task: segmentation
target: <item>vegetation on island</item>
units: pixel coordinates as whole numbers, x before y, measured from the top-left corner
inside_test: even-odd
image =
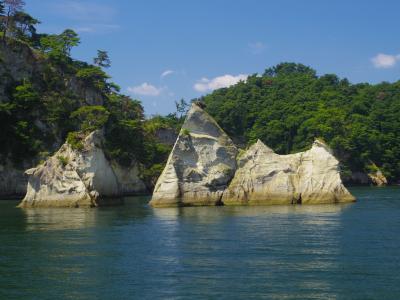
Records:
[[[18,165],[26,161],[37,162],[54,151],[66,140],[74,149],[83,150],[82,141],[89,132],[98,129],[103,129],[105,134],[105,152],[108,157],[128,166],[133,162],[138,162],[143,172],[143,180],[151,186],[161,172],[171,147],[158,142],[155,135],[158,129],[168,127],[178,131],[182,118],[173,113],[165,117],[159,116],[145,120],[143,108],[140,102],[120,93],[120,88],[111,81],[105,71],[112,63],[106,51],[98,50],[92,64],[76,60],[71,57],[71,49],[80,43],[79,35],[71,29],[66,29],[60,34],[38,34],[35,26],[40,22],[22,10],[25,3],[20,0],[0,0],[0,72],[4,86],[3,93],[0,89],[0,126],[2,130],[0,134],[0,161],[9,160]],[[15,53],[34,67],[21,79],[16,79],[15,70],[11,70],[5,57],[7,52]],[[59,162],[66,163],[61,158]]]
[[[248,77],[247,82],[241,82],[231,87],[217,90],[201,99],[206,105],[207,110],[227,133],[238,143],[244,146],[254,143],[259,139],[280,154],[288,154],[308,149],[316,137],[327,142],[342,163],[344,176],[359,171],[367,173],[376,171],[378,166],[390,181],[394,182],[400,180],[400,81],[389,83],[385,82],[373,85],[368,83],[352,84],[346,79],[342,79],[333,74],[317,76],[316,71],[302,64],[282,63],[274,67],[266,69],[262,75],[255,74]]]
[[[44,159],[66,140],[76,149],[83,150],[82,140],[89,132],[100,128],[104,130],[106,155],[124,165],[139,162],[144,181],[151,187],[162,170],[171,148],[157,139],[157,132],[164,129],[171,129],[178,133],[189,105],[183,100],[176,102],[176,113],[146,119],[140,102],[120,93],[120,87],[111,81],[105,70],[112,64],[107,51],[99,50],[91,63],[76,60],[71,57],[71,50],[80,44],[79,35],[69,28],[58,34],[37,33],[36,26],[40,22],[23,10],[24,2],[20,0],[0,0],[0,129],[0,162],[7,160],[17,165],[30,160],[32,164]],[[196,100],[206,104],[206,109],[238,145],[245,147],[260,139],[280,154],[291,153],[308,149],[316,137],[327,142],[341,162],[344,175],[350,176],[352,172],[376,172],[379,168],[391,182],[399,181],[400,174],[400,81],[392,83],[385,82],[374,85],[366,83],[354,84],[333,74],[317,76],[316,71],[301,64],[283,63],[266,70],[262,75],[255,74],[231,87],[217,90],[206,96]],[[27,76],[16,76],[7,58],[7,52],[15,53],[31,65]]]

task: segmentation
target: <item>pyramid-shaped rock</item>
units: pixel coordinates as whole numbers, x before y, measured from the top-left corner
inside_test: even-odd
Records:
[[[216,205],[220,203],[224,191],[227,187],[235,172],[236,168],[236,161],[237,149],[231,140],[218,125],[213,118],[208,115],[201,107],[194,103],[189,111],[172,151],[169,157],[165,168],[157,182],[150,204],[155,207],[166,206]]]

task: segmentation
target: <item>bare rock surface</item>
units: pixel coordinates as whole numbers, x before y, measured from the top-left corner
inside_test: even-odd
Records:
[[[233,176],[236,169],[236,161],[237,149],[231,140],[212,118],[196,104],[192,104],[182,128],[168,159],[166,166],[156,184],[151,202],[151,206],[177,206],[216,205],[220,203],[223,193]]]
[[[67,143],[63,144],[59,150],[51,157],[42,164],[35,168],[25,171],[29,178],[26,196],[21,203],[19,207],[91,207],[106,204],[110,204],[121,201],[116,198],[127,194],[145,192],[145,186],[138,176],[137,166],[133,166],[128,170],[107,159],[103,150],[103,136],[101,131],[96,131],[88,135],[83,142],[84,146],[84,150],[75,150]]]
[[[341,181],[339,163],[327,145],[317,139],[310,150],[290,155],[278,155],[259,140],[247,150],[238,155],[238,151],[234,144],[213,119],[196,104],[193,104],[189,112],[166,165],[156,185],[150,204],[155,207],[174,206],[216,205],[220,204],[229,205],[307,204],[350,202],[355,201],[354,197],[350,194]]]
[[[288,155],[278,155],[260,141],[250,147],[239,159],[237,172],[223,196],[222,200],[225,205],[248,204],[310,204],[351,202],[355,200],[342,183],[340,176],[339,163],[330,150],[323,142],[316,140],[310,150]]]

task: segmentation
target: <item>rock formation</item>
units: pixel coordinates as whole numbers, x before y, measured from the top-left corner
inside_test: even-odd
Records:
[[[193,104],[170,155],[167,164],[156,185],[150,205],[157,207],[166,206],[211,205],[223,204],[227,205],[268,204],[305,204],[350,202],[355,200],[342,183],[339,170],[339,163],[330,150],[323,142],[316,140],[310,150],[290,155],[279,155],[259,141],[237,158],[239,164],[236,164],[237,149],[229,138],[210,116],[197,105]]]
[[[10,94],[13,90],[13,88],[23,82],[33,82],[37,83],[49,81],[45,70],[52,70],[52,72],[57,72],[57,68],[50,68],[49,62],[40,52],[33,49],[25,43],[14,41],[11,45],[4,43],[0,43],[0,104],[12,103],[12,98]],[[25,194],[28,177],[23,173],[26,169],[36,165],[40,159],[37,155],[34,157],[25,157],[16,159],[10,159],[12,153],[8,153],[5,151],[0,151],[0,199],[19,198]],[[100,91],[72,75],[68,75],[60,69],[63,74],[63,80],[59,82],[59,89],[56,91],[52,89],[42,93],[40,96],[45,97],[49,95],[45,93],[58,93],[61,99],[61,95],[68,94],[75,101],[77,106],[92,105],[102,105],[104,101],[104,97]],[[56,122],[46,122],[38,105],[38,110],[29,111],[33,120],[30,126],[38,131],[40,137],[45,137],[51,143],[43,142],[45,148],[41,151],[52,152],[61,146],[63,142],[60,134],[61,130],[57,127]]]
[[[368,176],[370,180],[374,185],[382,187],[382,186],[386,186],[388,183],[387,179],[384,175],[380,169],[378,169],[378,170],[374,172],[368,173]]]
[[[253,145],[239,158],[237,171],[232,181],[223,196],[222,200],[225,205],[242,204],[291,204],[300,203],[305,204],[350,202],[355,200],[343,185],[340,178],[339,163],[328,148],[323,142],[316,140],[310,150],[290,155],[278,155],[260,141]]]
[[[151,206],[178,206],[201,205],[215,205],[220,203],[223,193],[233,176],[236,169],[236,161],[237,149],[231,140],[211,117],[196,104],[192,104],[182,128],[168,159],[166,166],[156,184],[151,202]]]
[[[126,194],[141,193],[145,191],[145,186],[138,176],[138,167],[134,165],[127,169],[120,166],[115,162],[109,161],[106,157],[103,150],[103,136],[101,131],[96,131],[88,135],[83,142],[83,150],[75,150],[67,143],[61,146],[60,150],[42,164],[35,168],[27,170],[26,173],[29,177],[27,192],[25,197],[19,207],[89,207],[120,202],[117,198]]]

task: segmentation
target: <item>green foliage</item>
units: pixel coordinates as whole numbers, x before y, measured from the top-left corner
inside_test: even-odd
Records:
[[[182,135],[186,136],[190,136],[190,131],[186,128],[182,128],[181,133]]]
[[[69,132],[67,138],[67,142],[72,148],[72,149],[80,151],[84,149],[84,146],[83,141],[86,135],[80,132]]]
[[[152,118],[145,120],[144,127],[145,132],[149,134],[156,134],[157,131],[161,129],[171,129],[177,132],[179,131],[183,123],[183,118],[179,118],[174,114],[168,114],[167,116],[163,116],[157,115],[152,117]]]
[[[175,101],[175,103],[177,114],[179,114],[179,118],[182,119],[184,115],[185,116],[187,112],[190,107],[190,104],[188,103],[182,98],[179,102]]]
[[[68,158],[60,155],[58,156],[57,157],[57,158],[60,164],[64,167],[69,163],[69,162]]]
[[[110,78],[100,67],[94,66],[90,66],[78,70],[77,74],[76,72],[76,77],[86,83],[87,85],[92,86],[102,91],[107,89],[108,87],[106,80]]]
[[[15,23],[14,31],[15,37],[21,40],[28,42],[35,39],[36,37],[36,28],[35,26],[41,22],[30,15],[28,13],[21,11],[17,11],[14,16],[13,19]]]
[[[283,154],[297,152],[309,148],[315,138],[322,138],[333,149],[346,171],[368,171],[372,162],[381,168],[386,176],[392,181],[400,180],[400,135],[398,130],[400,126],[400,81],[391,84],[383,83],[375,85],[365,84],[350,84],[347,79],[341,79],[332,73],[318,77],[315,71],[305,65],[290,63],[283,63],[266,70],[263,76],[254,75],[249,77],[246,83],[241,82],[229,88],[217,90],[201,99],[206,105],[206,109],[235,141],[243,142],[243,146],[254,143],[258,138],[279,153]]]
[[[71,49],[79,44],[80,40],[78,36],[74,31],[70,29],[66,29],[64,32],[59,35],[51,34],[53,35],[43,35],[40,40],[40,44],[41,50],[45,52],[49,57],[51,59],[59,63],[66,63],[71,60],[69,58]]]
[[[140,177],[148,188],[150,189],[155,186],[156,183],[158,178],[161,174],[164,168],[165,164],[161,163],[158,163],[153,165],[148,168],[143,167],[140,171]]]
[[[107,51],[97,50],[97,57],[95,57],[93,61],[95,65],[99,66],[100,67],[109,68],[111,65],[111,61],[108,55]]]
[[[29,81],[25,81],[23,84],[16,86],[13,95],[14,103],[21,109],[28,110],[38,105],[40,105],[40,96],[38,92]]]
[[[102,106],[82,106],[71,114],[71,119],[75,119],[79,122],[80,126],[80,130],[84,132],[90,132],[102,128],[107,121],[109,117],[110,113]]]
[[[132,161],[143,159],[143,145],[144,141],[143,128],[143,119],[144,121],[143,108],[139,101],[133,100],[126,96],[115,94],[111,94],[107,99],[105,105],[111,114],[105,127],[106,149],[108,156],[124,165],[130,165]]]
[[[0,74],[5,93],[1,95],[6,100],[0,102],[0,126],[2,130],[0,137],[0,159],[11,158],[15,164],[28,162],[33,163],[45,160],[50,152],[56,150],[65,138],[74,150],[83,150],[85,138],[89,132],[99,129],[104,130],[106,155],[127,168],[134,162],[146,171],[144,177],[150,189],[155,182],[169,154],[171,147],[159,143],[156,136],[160,128],[171,129],[176,132],[182,123],[183,105],[181,111],[181,118],[177,118],[175,113],[165,117],[160,116],[145,120],[141,102],[119,94],[120,86],[108,81],[110,77],[101,69],[110,66],[110,60],[106,51],[98,51],[93,65],[72,59],[70,55],[71,49],[79,44],[79,37],[73,30],[66,30],[59,35],[37,34],[35,27],[38,21],[17,8],[7,20],[15,23],[3,23],[4,18],[0,18],[1,36],[6,37],[7,45],[0,43]],[[16,81],[8,71],[10,62],[4,59],[1,52],[11,50],[19,55],[28,64],[34,64],[40,67],[33,68],[33,73],[22,81]],[[62,156],[57,158],[64,167],[69,162]],[[94,102],[101,105],[87,105]],[[16,5],[20,2],[15,0]]]

